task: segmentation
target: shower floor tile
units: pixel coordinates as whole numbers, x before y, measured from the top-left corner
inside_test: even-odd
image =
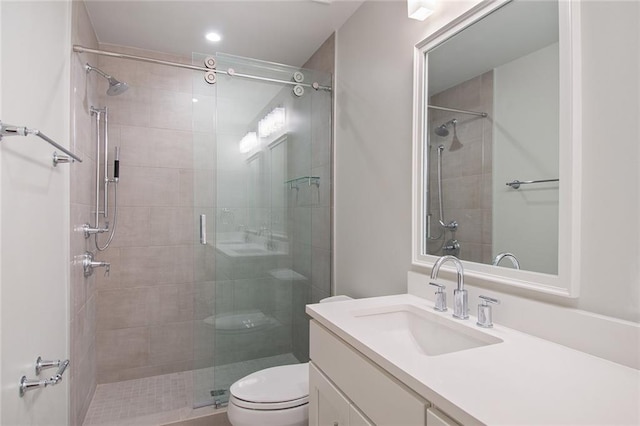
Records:
[[[84,421],[83,426],[100,425],[158,425],[172,420],[170,413],[187,412],[192,410],[195,401],[198,406],[213,401],[210,394],[214,386],[214,375],[216,376],[215,389],[226,388],[238,378],[264,368],[286,364],[296,363],[299,361],[291,354],[280,355],[197,370],[174,373],[133,380],[98,385]]]

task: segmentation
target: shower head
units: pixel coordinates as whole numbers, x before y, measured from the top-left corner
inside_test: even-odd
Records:
[[[112,96],[116,96],[121,94],[125,92],[129,88],[126,82],[121,82],[113,78],[109,78],[109,87],[107,91],[107,95]]]
[[[458,120],[454,118],[449,121],[437,127],[434,131],[437,135],[441,137],[445,137],[449,135],[449,127],[452,126],[453,128],[453,136],[451,144],[448,151],[456,151],[462,148],[463,144],[459,141],[456,130],[457,121]]]
[[[94,71],[103,77],[108,80],[109,86],[106,93],[110,96],[116,96],[121,94],[125,92],[128,88],[127,82],[121,82],[110,75],[107,74],[99,69],[92,66],[87,63],[85,66],[87,73]]]
[[[452,125],[454,126],[454,129],[457,123],[457,119],[453,119],[441,125],[434,130],[434,131],[438,136],[445,137],[449,135],[449,132],[448,127]]]

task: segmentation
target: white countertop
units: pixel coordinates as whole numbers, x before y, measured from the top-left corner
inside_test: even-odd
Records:
[[[640,425],[640,371],[581,352],[495,324],[493,329],[481,329],[484,333],[503,339],[502,343],[429,357],[419,352],[402,350],[391,341],[381,346],[379,338],[353,316],[354,311],[392,305],[405,304],[432,311],[433,302],[412,295],[404,294],[331,303],[308,305],[306,311],[309,315],[430,402],[463,424],[510,425]],[[453,319],[450,311],[437,314],[470,328],[479,329],[473,316],[465,321]]]

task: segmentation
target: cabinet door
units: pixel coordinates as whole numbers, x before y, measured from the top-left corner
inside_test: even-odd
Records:
[[[310,378],[309,383],[309,426],[349,426],[350,403],[316,367],[310,362],[309,367]]]
[[[351,404],[349,415],[349,426],[375,426],[373,423],[369,422],[363,414],[352,405]]]
[[[310,352],[312,361],[315,365],[349,400],[353,404],[375,424],[382,426],[413,425],[425,425],[425,409],[429,404],[413,391],[402,384],[395,378],[384,371],[352,347],[347,344],[334,334],[315,321],[310,322]]]
[[[427,426],[459,426],[459,424],[453,420],[443,413],[430,407],[427,411]]]

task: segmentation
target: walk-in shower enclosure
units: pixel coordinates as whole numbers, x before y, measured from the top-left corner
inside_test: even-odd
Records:
[[[89,424],[150,415],[189,407],[226,404],[229,386],[240,377],[266,367],[308,361],[308,321],[304,312],[305,305],[330,295],[331,127],[331,74],[225,55],[216,55],[218,74],[214,86],[204,81],[204,54],[185,58],[110,45],[92,45],[103,53],[81,53],[74,61],[74,84],[81,89],[75,104],[75,132],[87,160],[74,169],[71,191],[82,196],[72,208],[72,246],[73,257],[92,250],[97,260],[111,263],[109,277],[101,270],[88,278],[75,274],[72,279],[78,326],[72,341],[74,346],[87,347],[85,357],[78,362],[80,378],[86,377],[86,386],[74,390],[74,414]],[[80,226],[93,220],[95,192],[95,123],[91,120],[90,108],[109,109],[109,136],[111,145],[120,147],[120,181],[118,185],[118,230],[109,248],[98,253],[92,240],[85,240]],[[129,90],[117,96],[107,96],[108,80],[85,70],[86,61],[128,84]],[[108,52],[132,54],[138,57],[153,57],[198,67],[194,70],[114,56]],[[120,388],[150,390],[128,399]],[[113,175],[113,149],[108,152],[109,177]],[[225,74],[223,70],[234,69],[235,77]],[[113,218],[113,203],[109,204],[109,219]],[[101,410],[106,404],[114,410]],[[96,390],[92,401],[92,382]],[[259,78],[244,78],[241,73]]]

